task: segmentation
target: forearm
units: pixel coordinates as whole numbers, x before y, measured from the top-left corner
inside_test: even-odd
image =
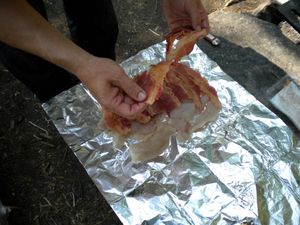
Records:
[[[54,28],[24,0],[0,0],[0,40],[9,45],[26,51],[43,58],[67,70],[76,75],[79,74],[80,65],[85,65],[86,61],[91,57],[91,55],[76,45],[71,41],[65,37]]]
[[[76,45],[65,37],[55,29],[41,16],[24,0],[0,0],[0,40],[12,46],[41,57],[69,71],[77,76],[86,86],[102,106],[118,114],[129,118],[143,111],[147,104],[139,101],[144,101],[146,96],[143,90],[131,79],[127,76],[122,68],[116,62],[112,60],[93,56]]]

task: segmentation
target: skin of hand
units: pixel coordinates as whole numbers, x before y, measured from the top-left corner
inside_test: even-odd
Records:
[[[163,8],[166,19],[169,26],[171,30],[173,30],[182,27],[191,27],[195,30],[201,31],[199,30],[205,29],[209,33],[209,25],[208,16],[206,11],[201,1],[202,0],[163,0]]]
[[[91,57],[85,65],[81,67],[77,73],[81,80],[88,88],[96,99],[100,102],[102,106],[117,114],[130,119],[133,119],[137,113],[142,112],[146,108],[146,104],[142,102],[146,97],[145,92],[134,82],[126,75],[122,67],[119,66],[115,61],[105,58]]]
[[[133,80],[129,79],[121,67],[115,62],[108,59],[95,57],[79,47],[60,33],[53,27],[38,13],[28,4],[26,0],[0,0],[0,40],[9,45],[18,48],[36,55],[67,70],[77,76],[82,81],[95,97],[100,104],[119,115],[129,118],[132,118],[147,106],[140,101],[145,100],[146,96],[144,92]]]

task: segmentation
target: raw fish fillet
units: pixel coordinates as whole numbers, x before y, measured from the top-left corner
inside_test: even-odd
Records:
[[[140,114],[131,120],[119,116],[103,108],[103,116],[106,127],[114,133],[116,138],[115,141],[116,147],[121,147],[124,143],[116,140],[126,140],[126,138],[132,138],[137,141],[129,147],[132,160],[136,162],[140,161],[151,160],[163,152],[168,146],[171,135],[176,135],[177,139],[181,141],[187,140],[192,132],[200,130],[204,128],[206,124],[217,119],[221,106],[215,89],[209,85],[207,80],[198,73],[189,67],[179,62],[182,57],[190,53],[198,39],[205,36],[205,31],[193,31],[185,29],[171,33],[167,37],[166,60],[156,65],[153,65],[149,70],[137,75],[133,79],[147,92],[147,98],[145,102],[148,104],[147,108]],[[173,47],[175,39],[179,39],[175,47]]]

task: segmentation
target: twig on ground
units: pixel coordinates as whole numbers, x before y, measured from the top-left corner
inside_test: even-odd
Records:
[[[43,139],[39,137],[34,134],[33,137],[39,141]]]
[[[155,35],[159,37],[161,36],[156,32],[149,28],[148,30]]]
[[[72,208],[70,204],[67,199],[66,195],[63,193],[63,196],[65,200],[65,203],[71,208]]]
[[[49,200],[45,197],[42,198],[47,202],[50,207],[54,207],[53,206]]]
[[[49,135],[44,133],[40,133],[40,136],[45,138],[49,140],[52,140],[53,139],[52,136]]]
[[[41,127],[30,121],[28,121],[31,125],[43,131],[48,135],[48,131]]]
[[[74,193],[72,191],[71,193],[73,201],[73,207],[77,206],[76,205],[76,202]]]
[[[57,225],[57,224],[53,218],[51,217],[50,216],[51,221],[56,225]]]
[[[52,144],[44,141],[42,141],[40,142],[50,147],[54,147],[56,146]]]

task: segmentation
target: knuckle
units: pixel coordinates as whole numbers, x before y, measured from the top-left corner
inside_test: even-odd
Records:
[[[126,112],[125,114],[124,112],[124,117],[128,118],[129,119],[134,119],[134,114],[130,112]]]
[[[101,103],[102,106],[106,108],[111,110],[111,104],[106,100],[102,100]]]

